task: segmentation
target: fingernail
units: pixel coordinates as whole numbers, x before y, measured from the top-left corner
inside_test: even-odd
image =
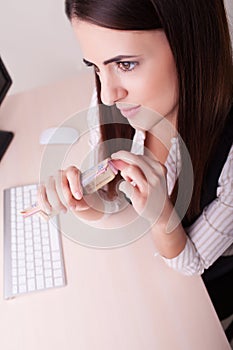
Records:
[[[74,197],[78,200],[80,200],[82,198],[83,194],[80,192],[76,192],[74,195]]]

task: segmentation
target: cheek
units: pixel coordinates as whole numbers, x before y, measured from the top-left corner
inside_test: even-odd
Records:
[[[144,77],[143,82],[140,86],[142,101],[144,105],[149,107],[157,111],[161,114],[166,115],[168,109],[172,109],[177,103],[178,99],[178,83],[175,65],[173,59],[166,59],[162,60],[151,69],[149,70],[147,75]]]

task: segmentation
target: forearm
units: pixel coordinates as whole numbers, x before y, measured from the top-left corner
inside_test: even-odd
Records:
[[[214,201],[195,222],[192,226],[187,229],[186,243],[182,250],[182,238],[180,242],[180,253],[179,250],[179,241],[177,245],[175,240],[182,232],[182,226],[180,231],[179,226],[171,232],[174,236],[168,244],[164,240],[163,233],[165,229],[155,225],[152,230],[158,251],[168,266],[186,275],[202,274],[213,262],[217,260],[233,242],[232,229],[232,207],[224,207],[221,216],[217,209],[222,209],[218,201]],[[221,227],[221,232],[218,231],[219,227],[216,222],[218,215],[222,222]],[[213,212],[217,212],[215,218],[209,217],[208,214]],[[218,226],[215,229],[214,224]],[[208,219],[212,220],[209,223]]]
[[[187,235],[180,222],[180,220],[173,207],[169,199],[166,203],[162,213],[157,221],[153,224],[152,229],[152,236],[155,243],[156,248],[161,256],[166,258],[171,259],[177,256],[182,252],[185,247],[187,239]]]

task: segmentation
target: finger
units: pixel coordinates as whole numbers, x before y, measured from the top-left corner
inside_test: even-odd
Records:
[[[127,151],[119,151],[119,152],[112,154],[114,165],[116,162],[116,166],[118,166],[122,169],[119,170],[124,169],[127,165],[134,165],[140,167],[143,172],[144,168],[144,167],[149,170],[151,168],[150,163],[145,162],[144,159],[145,156],[143,155],[138,155],[131,153]]]
[[[46,189],[45,185],[41,184],[40,184],[38,188],[37,199],[38,204],[42,211],[49,215],[52,211],[52,207],[50,203],[49,202],[46,191]]]
[[[55,215],[59,213],[61,211],[66,212],[66,208],[65,207],[61,201],[57,193],[55,182],[55,180],[53,176],[51,176],[48,180],[46,184],[42,186],[42,190],[41,193],[43,200],[43,202],[39,205],[41,206],[43,211],[48,215]]]
[[[132,164],[137,165],[140,163],[144,163],[144,162],[151,167],[155,168],[156,169],[161,165],[162,165],[156,158],[147,156],[148,155],[139,155],[126,151],[119,151],[111,155],[113,164],[121,170],[128,164]]]
[[[71,210],[75,210],[80,211],[85,210],[89,208],[89,206],[83,198],[79,199],[76,199],[73,194],[71,190],[71,183],[72,181],[76,181],[76,176],[73,177],[73,179],[71,175],[70,177],[70,172],[71,168],[69,168],[65,171],[62,171],[61,174],[61,188],[64,198],[64,200],[67,205]],[[68,179],[69,177],[69,181]]]
[[[157,172],[160,166],[161,165],[155,165],[156,161],[151,159],[151,163],[153,160],[153,168],[150,163],[149,160],[149,156],[147,161],[144,160],[145,156],[137,155],[131,153],[126,151],[119,151],[119,152],[112,154],[114,165],[116,161],[116,167],[119,166],[123,171],[126,169],[126,165],[127,163],[131,165],[133,165],[139,167],[145,176],[148,182],[149,183],[154,186],[156,181],[156,174],[157,176],[156,170]]]
[[[72,166],[66,170],[66,176],[69,184],[70,190],[72,194],[75,199],[80,200],[83,196],[83,192],[81,183],[80,178],[80,172],[76,167]]]
[[[133,187],[130,183],[126,181],[122,181],[119,186],[119,190],[125,193],[126,197],[130,199],[131,201],[131,203],[136,189],[136,188]]]
[[[136,155],[126,151],[120,151],[111,155],[114,159],[113,162],[119,162],[120,166],[124,168],[126,162],[137,165],[142,170],[146,177],[149,184],[154,187],[155,186],[156,186],[161,179],[163,183],[166,182],[167,173],[167,169],[164,165],[154,158],[144,155]],[[118,161],[118,157],[123,157],[121,158]]]
[[[135,164],[137,163],[138,155],[136,155],[133,153],[126,151],[122,150],[112,154],[110,158],[114,160],[115,163],[115,160],[118,160],[126,162],[128,164]]]
[[[127,166],[128,166],[128,163],[125,162],[119,159],[116,159],[112,160],[112,162],[115,168],[116,168],[121,171],[122,170]]]
[[[121,172],[122,177],[129,183],[130,183],[131,187],[136,187],[140,190],[139,191],[144,193],[148,191],[148,183],[146,178],[144,174],[139,167],[132,165],[128,165],[128,166],[124,168]]]
[[[46,191],[47,197],[49,202],[52,207],[52,211],[56,213],[60,212],[61,211],[66,212],[66,208],[63,204],[58,194],[57,189],[55,178],[56,177],[50,176],[52,177],[49,177],[46,187]]]
[[[63,171],[61,174],[61,187],[65,202],[67,206],[71,209],[75,209],[77,204],[77,200],[74,197],[71,191],[70,184],[67,177],[66,171]]]

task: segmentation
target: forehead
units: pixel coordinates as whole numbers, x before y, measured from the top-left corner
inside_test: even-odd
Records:
[[[141,55],[144,53],[153,51],[154,47],[161,43],[161,38],[166,36],[161,30],[133,31],[115,30],[98,26],[88,22],[74,19],[72,22],[72,26],[80,45],[83,54],[86,59],[92,59],[98,56],[104,59],[121,54],[128,55]]]

